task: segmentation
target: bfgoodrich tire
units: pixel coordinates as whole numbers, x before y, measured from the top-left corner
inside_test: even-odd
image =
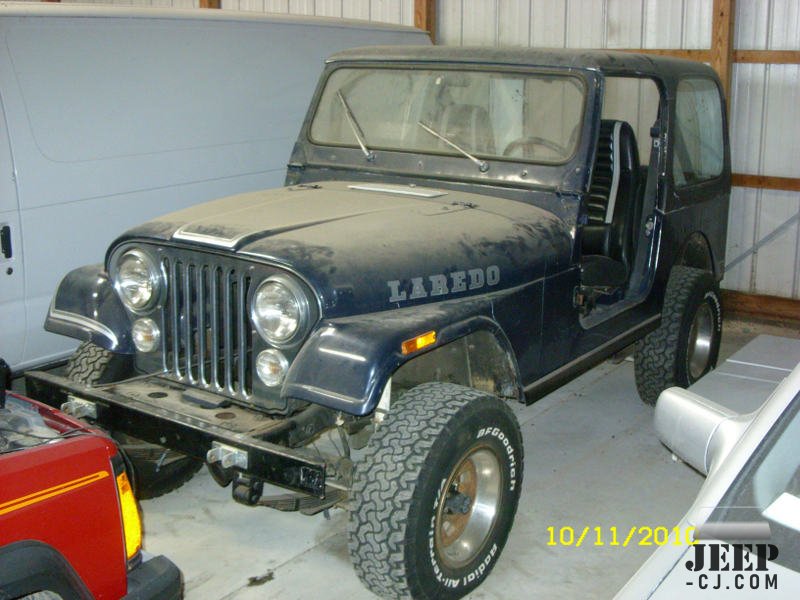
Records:
[[[722,328],[722,310],[718,283],[710,272],[685,266],[675,266],[670,274],[662,311],[661,326],[637,343],[635,355],[635,378],[640,397],[646,404],[654,405],[661,391],[672,386],[687,387],[714,368],[718,359]]]
[[[383,597],[460,598],[481,584],[498,560],[514,520],[522,484],[523,452],[521,436],[516,418],[506,404],[494,396],[455,384],[427,383],[410,390],[392,405],[391,412],[373,435],[367,448],[367,457],[356,466],[349,530],[349,550],[357,575],[370,590]]]
[[[203,462],[185,455],[122,433],[113,431],[109,432],[123,449],[132,466],[135,491],[139,499],[155,498],[177,489],[189,480],[202,467]],[[82,342],[69,360],[66,369],[66,375],[71,380],[91,386],[122,380],[134,374],[132,357],[113,353],[88,342]]]

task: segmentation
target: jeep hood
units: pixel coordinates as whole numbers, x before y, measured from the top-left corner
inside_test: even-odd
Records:
[[[128,232],[119,240],[148,239],[193,246],[199,250],[234,252],[248,258],[269,262],[299,274],[318,294],[326,316],[342,316],[498,291],[530,282],[568,267],[572,239],[564,222],[552,213],[527,203],[449,190],[354,182],[325,182],[249,193],[210,202],[163,216]]]

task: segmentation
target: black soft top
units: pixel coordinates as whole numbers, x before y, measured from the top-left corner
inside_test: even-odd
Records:
[[[695,74],[716,78],[715,70],[703,63],[678,58],[609,50],[508,48],[449,46],[371,46],[350,49],[334,54],[326,62],[353,61],[408,62],[441,62],[480,65],[498,65],[593,70],[611,73],[623,72],[667,76]]]

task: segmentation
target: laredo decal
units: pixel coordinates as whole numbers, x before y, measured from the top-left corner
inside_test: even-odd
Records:
[[[498,266],[492,265],[485,269],[477,268],[464,271],[453,271],[449,275],[441,274],[430,275],[426,278],[420,277],[413,277],[410,281],[410,289],[401,290],[401,280],[386,281],[390,291],[389,302],[393,303],[429,297],[443,296],[470,290],[475,290],[488,286],[496,286],[500,280],[500,271]]]

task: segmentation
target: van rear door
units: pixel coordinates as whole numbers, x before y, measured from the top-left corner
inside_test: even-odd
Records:
[[[22,358],[26,339],[26,317],[24,299],[24,266],[21,253],[22,249],[19,210],[14,169],[2,100],[0,96],[0,341],[0,357],[6,360],[10,365],[18,364]]]

